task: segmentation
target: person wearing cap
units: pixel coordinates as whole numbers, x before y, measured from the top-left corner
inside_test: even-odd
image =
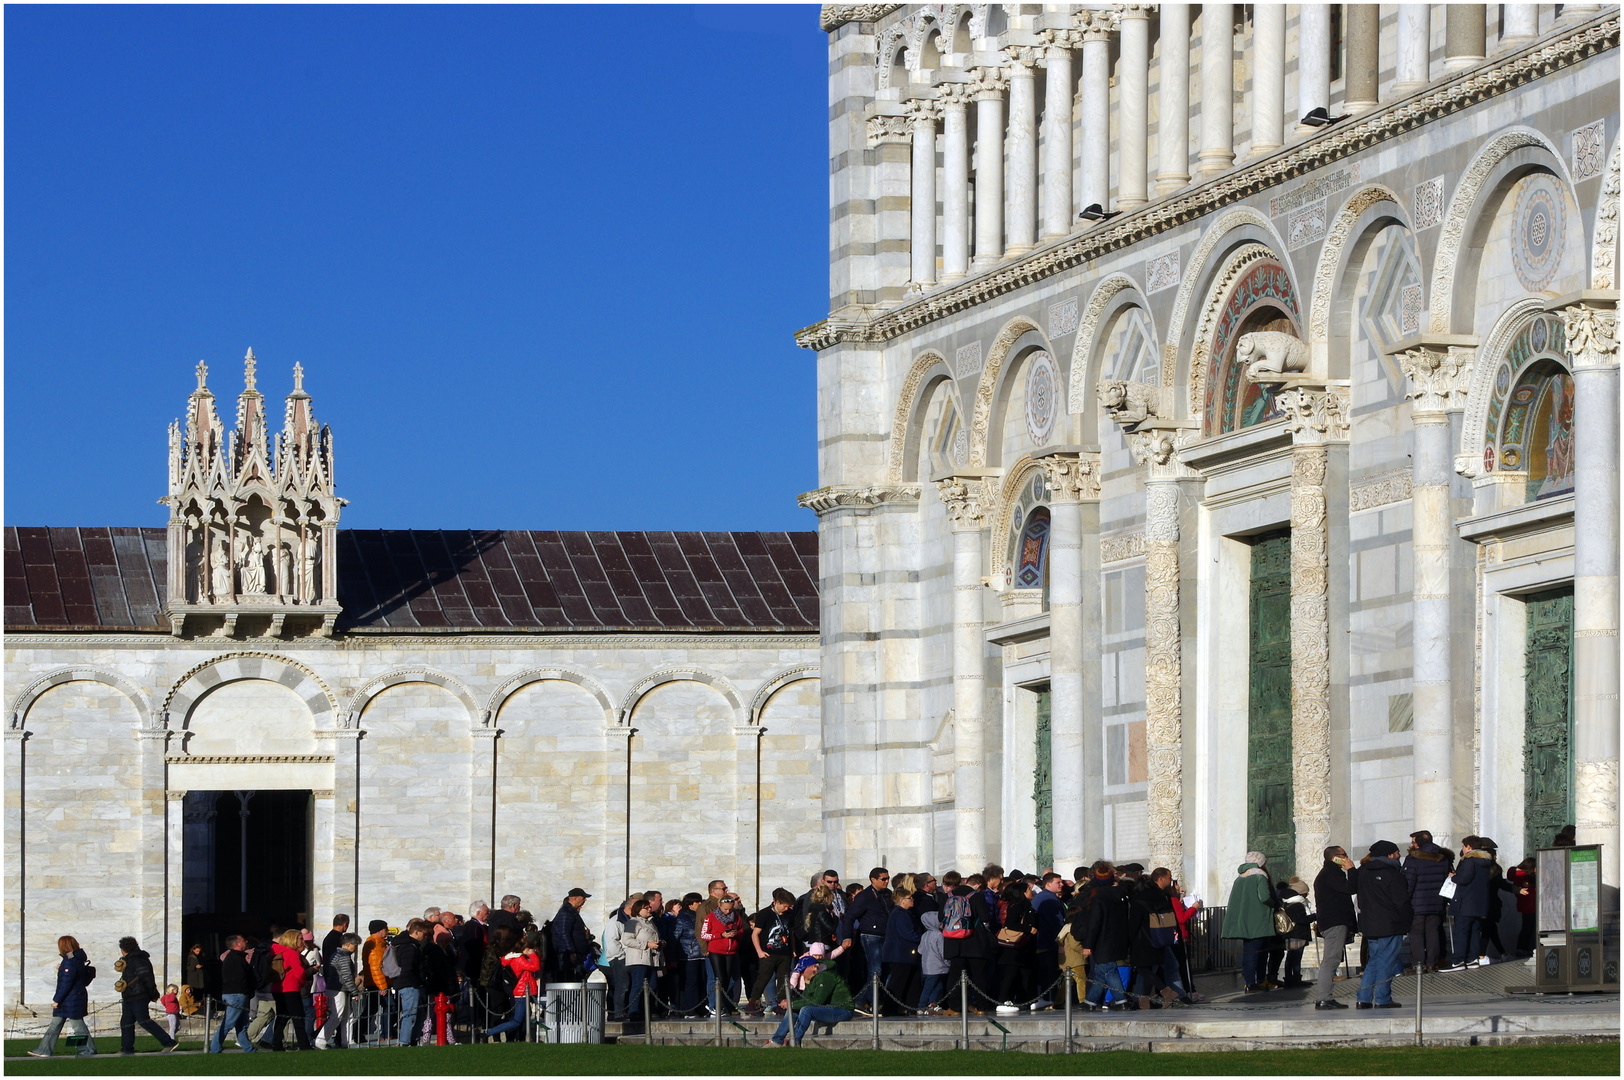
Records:
[[[1368,958],[1357,995],[1356,1008],[1400,1008],[1401,1004],[1392,1000],[1392,980],[1401,970],[1400,955],[1405,936],[1414,918],[1407,877],[1399,862],[1397,845],[1384,840],[1372,844],[1369,853],[1361,863],[1356,884],[1359,905],[1358,928],[1368,945]]]
[[[1264,962],[1269,944],[1275,936],[1273,913],[1279,902],[1272,889],[1266,869],[1266,857],[1261,851],[1250,851],[1237,869],[1237,877],[1231,888],[1222,933],[1224,939],[1238,939],[1243,942],[1241,965],[1246,992],[1256,992],[1276,988],[1277,984],[1267,982]]]
[[[584,921],[579,911],[591,894],[578,887],[571,889],[552,920],[552,943],[556,966],[556,976],[565,981],[580,977],[582,964],[590,953],[590,944]]]

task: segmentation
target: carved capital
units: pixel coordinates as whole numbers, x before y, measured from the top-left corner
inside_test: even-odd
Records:
[[[1045,59],[1065,59],[1069,57],[1069,51],[1082,45],[1083,37],[1081,30],[1068,30],[1051,28],[1039,32],[1038,36],[1046,47],[1044,54]]]
[[[1003,47],[1001,51],[1009,60],[1008,74],[1010,78],[1033,78],[1036,64],[1044,57],[1044,50],[1030,45],[1011,45]]]
[[[830,32],[848,22],[875,22],[903,5],[897,4],[825,4],[820,7],[820,28],[825,32]]]
[[[1096,452],[1073,454],[1056,454],[1044,459],[1043,463],[1052,500],[1059,502],[1072,502],[1086,500],[1099,500],[1100,494],[1099,456]]]
[[[911,131],[917,131],[917,124],[926,123],[935,124],[941,119],[941,102],[935,99],[923,98],[913,98],[903,103]]]
[[[1114,10],[1117,15],[1119,22],[1124,19],[1148,19],[1151,13],[1152,5],[1146,4],[1139,4],[1124,3],[1114,5]]]
[[[1617,310],[1613,308],[1587,303],[1581,303],[1561,308],[1558,313],[1564,321],[1567,347],[1576,369],[1608,368],[1618,366]]]
[[[938,491],[947,511],[950,520],[955,529],[979,529],[985,525],[989,500],[982,482],[979,478],[951,477],[937,481]]]
[[[1073,12],[1072,17],[1073,27],[1081,34],[1083,42],[1100,41],[1108,41],[1110,33],[1118,28],[1120,16],[1116,10],[1081,9]]]
[[[870,147],[888,144],[908,144],[912,139],[913,122],[911,118],[906,116],[870,116],[867,121],[867,135]]]
[[[1001,99],[1008,87],[1009,75],[1004,67],[977,67],[971,70],[971,81],[968,85],[971,96],[976,100]]]
[[[1419,410],[1436,412],[1464,408],[1469,390],[1475,352],[1474,348],[1455,346],[1443,347],[1423,345],[1397,354],[1397,359],[1408,379],[1407,395]]]
[[[1277,396],[1276,401],[1286,418],[1286,428],[1292,435],[1295,444],[1316,444],[1345,441],[1349,432],[1348,389],[1344,386],[1324,386],[1298,385],[1288,387]]]

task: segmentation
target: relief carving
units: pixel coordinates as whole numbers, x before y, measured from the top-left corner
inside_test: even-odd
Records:
[[[1327,508],[1324,488],[1328,451],[1323,445],[1301,445],[1293,448],[1291,488],[1291,614],[1293,787],[1297,864],[1302,867],[1315,866],[1330,839],[1330,650],[1328,612]]]

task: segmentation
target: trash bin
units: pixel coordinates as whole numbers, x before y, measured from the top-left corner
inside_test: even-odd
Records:
[[[545,1018],[548,1042],[558,1044],[603,1042],[606,1007],[607,983],[601,981],[554,983],[548,985],[545,1001]]]

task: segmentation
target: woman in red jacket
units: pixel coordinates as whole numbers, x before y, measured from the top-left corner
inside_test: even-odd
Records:
[[[1516,907],[1521,919],[1516,945],[1516,955],[1520,958],[1532,957],[1535,947],[1536,909],[1535,870],[1537,863],[1535,858],[1531,857],[1524,860],[1506,874],[1506,879],[1516,894]]]
[[[541,968],[541,957],[532,945],[526,944],[521,949],[504,955],[500,962],[503,967],[507,968],[515,982],[513,991],[514,1007],[503,1022],[493,1026],[483,1034],[488,1041],[495,1036],[519,1031],[524,1024],[529,1003],[528,999],[539,990],[537,975]]]
[[[736,1012],[740,968],[738,955],[740,938],[745,932],[745,919],[735,910],[737,903],[730,896],[719,899],[717,909],[707,915],[700,936],[708,946],[710,963],[722,995],[721,1005],[724,1015]]]
[[[275,1002],[276,1014],[272,1037],[272,1050],[285,1051],[283,1032],[285,1024],[292,1023],[298,1050],[311,1049],[306,1027],[302,993],[312,974],[302,958],[302,935],[298,929],[285,931],[271,946],[273,954],[272,971],[280,963],[282,972],[279,984],[274,982],[272,991]]]

